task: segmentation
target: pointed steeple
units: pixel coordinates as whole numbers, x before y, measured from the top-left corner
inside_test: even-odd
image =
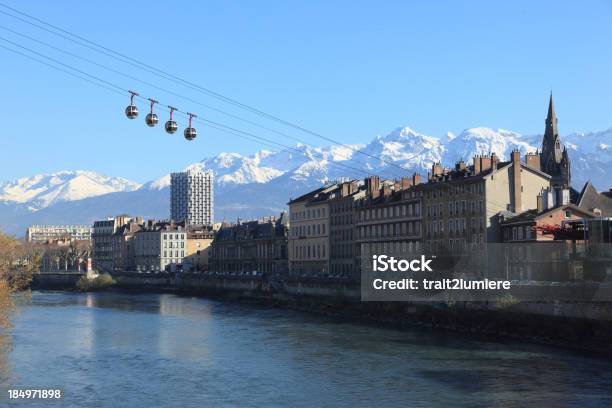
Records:
[[[550,133],[550,135],[558,137],[557,120],[556,114],[554,106],[554,101],[552,92],[551,90],[549,102],[548,112],[546,120],[546,134]]]
[[[555,187],[562,187],[567,188],[570,184],[570,165],[568,151],[562,147],[557,124],[557,120],[552,92],[551,91],[544,135],[542,142],[542,148],[541,159],[542,171],[552,176],[551,184]]]
[[[546,161],[550,160],[559,163],[562,157],[562,153],[557,124],[558,120],[557,120],[552,92],[551,91],[550,97],[547,117],[545,122],[546,126],[542,144],[543,159]]]

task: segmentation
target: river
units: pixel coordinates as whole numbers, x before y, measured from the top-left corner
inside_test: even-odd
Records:
[[[3,331],[4,347],[0,349],[0,405],[8,403],[16,406],[165,407],[269,406],[310,407],[460,406],[547,407],[612,405],[612,360],[567,352],[563,350],[513,342],[485,341],[457,334],[421,329],[403,331],[358,324],[292,311],[166,294],[34,292],[30,299],[21,300],[12,315],[13,329]],[[62,388],[64,396],[60,401],[45,401],[35,404],[7,400],[7,388],[40,388]]]

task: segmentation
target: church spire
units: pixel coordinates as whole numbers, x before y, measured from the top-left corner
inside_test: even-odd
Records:
[[[546,160],[552,160],[557,163],[561,162],[562,156],[562,150],[558,130],[556,113],[554,107],[554,102],[552,93],[551,91],[547,117],[545,131],[542,144],[543,158]]]
[[[540,158],[542,171],[552,176],[551,184],[555,187],[567,188],[570,184],[570,166],[568,152],[562,148],[558,130],[556,112],[555,112],[553,96],[551,91],[549,102],[548,113],[547,115],[545,131],[542,143],[542,152]]]
[[[553,96],[551,90],[548,111],[546,122],[546,134],[554,137],[558,137],[557,120],[554,104]]]

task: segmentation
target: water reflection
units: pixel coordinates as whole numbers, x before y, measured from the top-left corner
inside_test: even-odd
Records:
[[[4,374],[11,385],[39,385],[60,386],[66,390],[66,404],[101,406],[180,406],[194,404],[201,406],[393,406],[410,404],[416,406],[565,406],[604,405],[611,401],[612,379],[612,362],[524,344],[477,341],[469,337],[424,330],[399,331],[359,325],[289,311],[167,295],[108,293],[90,294],[66,293],[37,293],[15,319],[14,346],[4,354],[10,356]]]

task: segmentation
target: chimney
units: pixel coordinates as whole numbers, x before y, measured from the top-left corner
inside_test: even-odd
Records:
[[[538,152],[534,153],[527,153],[525,156],[525,164],[530,167],[537,170],[541,170],[540,154]]]
[[[537,195],[537,213],[540,213],[544,211],[545,205],[544,190]]]
[[[380,180],[378,176],[371,176],[366,179],[366,181],[367,195],[373,199],[377,198],[379,196],[380,192]]]
[[[435,180],[437,177],[438,176],[442,174],[443,170],[441,164],[438,162],[437,162],[432,165],[431,178],[433,180]]]
[[[512,161],[512,168],[513,176],[512,191],[513,203],[514,212],[518,213],[522,211],[521,182],[521,171],[520,152],[517,150],[513,150],[511,155]]]
[[[415,186],[421,183],[421,178],[420,174],[416,173],[414,173],[412,177],[412,185]]]
[[[481,165],[480,165],[482,173],[483,172],[485,172],[491,169],[491,161],[492,161],[490,157],[484,155],[480,157]]]
[[[559,196],[557,201],[557,205],[561,206],[563,205],[570,204],[570,191],[568,188],[564,188],[559,190],[558,191]]]
[[[467,169],[464,161],[462,160],[455,164],[455,170],[459,171]]]
[[[349,195],[351,191],[349,182],[345,182],[341,184],[341,196],[344,197]]]
[[[477,174],[476,175],[481,173],[481,166],[480,155],[476,155],[473,159],[474,170],[474,174]]]
[[[389,185],[384,185],[382,190],[384,198],[390,196],[392,191]]]
[[[494,171],[497,170],[497,166],[499,162],[499,159],[497,155],[496,155],[494,151],[491,155],[491,166]]]
[[[401,189],[403,190],[409,188],[412,184],[411,179],[408,177],[402,177],[401,182]]]

